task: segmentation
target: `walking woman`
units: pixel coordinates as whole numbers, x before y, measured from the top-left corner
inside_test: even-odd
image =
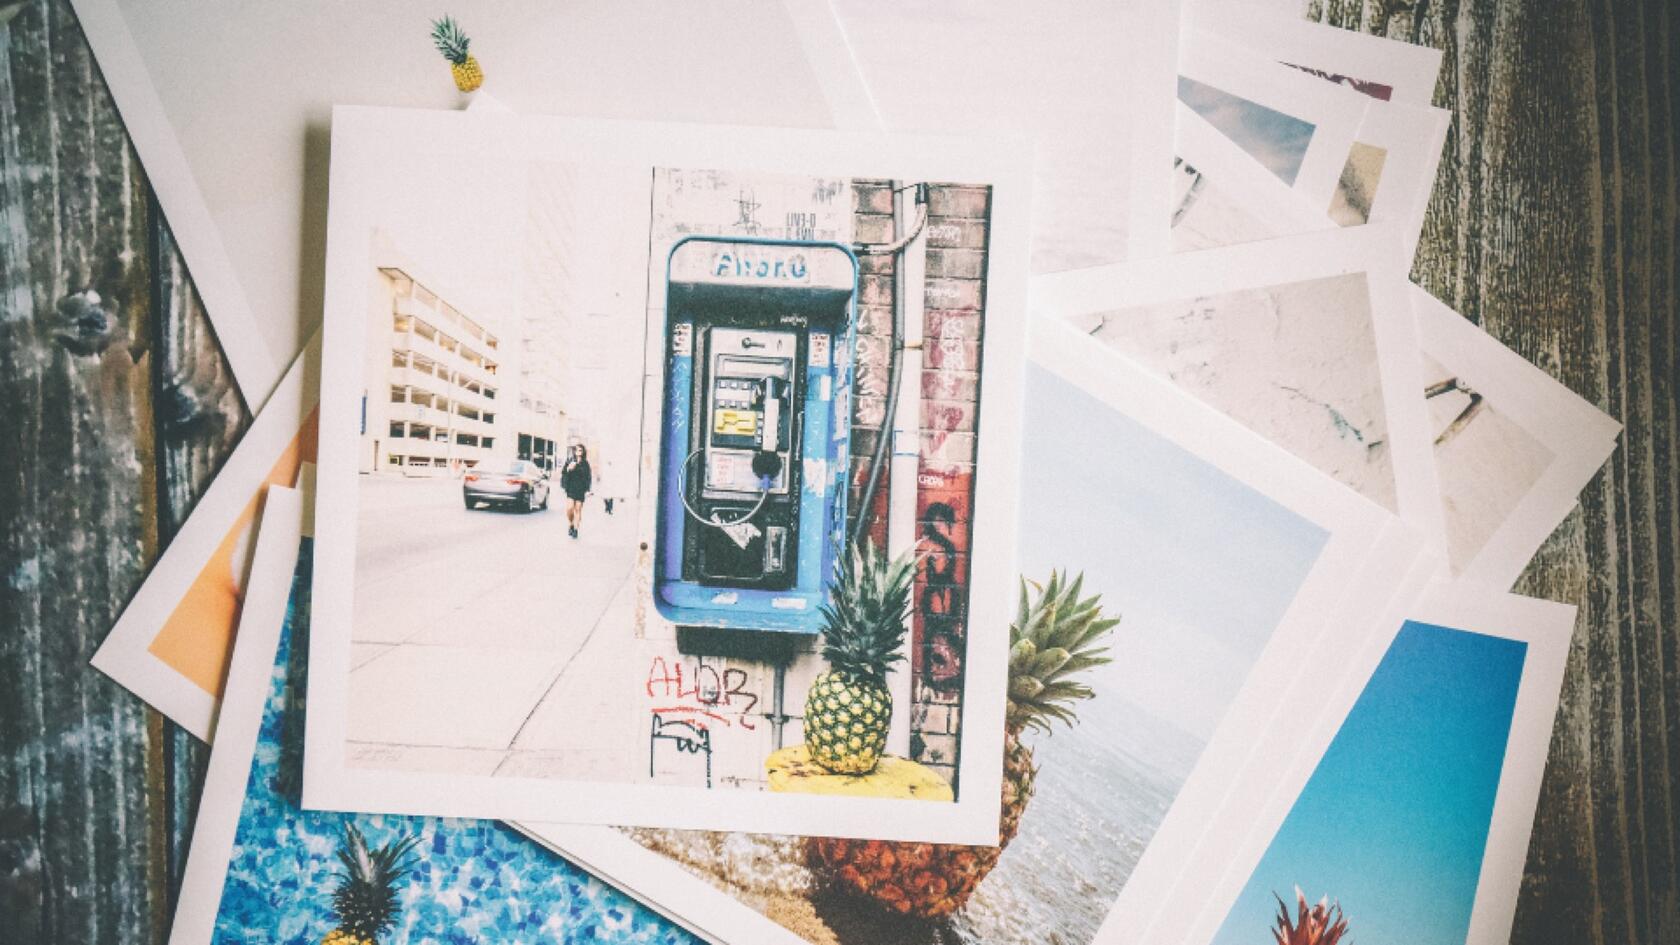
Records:
[[[571,447],[569,455],[561,471],[560,485],[567,498],[566,514],[569,526],[569,535],[574,539],[578,537],[583,509],[583,502],[593,486],[592,474],[585,447],[581,444],[576,444]]]

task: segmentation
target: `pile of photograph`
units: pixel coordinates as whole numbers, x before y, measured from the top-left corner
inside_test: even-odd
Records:
[[[543,45],[583,13],[522,1],[436,23],[408,8],[356,20],[328,0],[205,8],[73,0],[254,420],[97,653],[93,664],[212,747],[169,942],[361,945],[546,941],[833,945],[1505,943],[1510,933],[1576,609],[1508,592],[1614,449],[1619,425],[1410,279],[1440,159],[1462,117],[1435,106],[1439,51],[1331,28],[1244,0],[1069,0],[1057,6],[757,0],[752,19],[684,14],[654,30],[618,101],[570,102],[548,91],[565,62]],[[312,67],[233,105],[224,93],[276,68],[235,40],[177,56],[177,28],[230,39],[254,30],[326,43]],[[676,46],[710,48],[717,75],[678,75],[657,65]]]

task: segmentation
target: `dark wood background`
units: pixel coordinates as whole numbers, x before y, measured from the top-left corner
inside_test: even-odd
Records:
[[[1676,477],[1677,269],[1676,76],[1680,38],[1674,1],[1563,0],[1313,2],[1309,15],[1338,25],[1436,46],[1447,54],[1436,102],[1456,112],[1416,267],[1418,281],[1626,424],[1622,446],[1524,576],[1518,590],[1582,605],[1512,941],[1606,945],[1680,942],[1680,653],[1676,630],[1680,480]],[[194,741],[87,666],[90,655],[250,419],[66,0],[0,0],[0,550],[0,943],[138,943],[164,940],[206,754]]]

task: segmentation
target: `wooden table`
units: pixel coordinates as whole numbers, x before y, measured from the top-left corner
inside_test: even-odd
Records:
[[[1312,15],[1343,26],[1439,46],[1447,53],[1436,102],[1456,112],[1415,273],[1421,283],[1624,422],[1623,446],[1529,570],[1518,590],[1582,605],[1513,938],[1520,943],[1680,942],[1680,596],[1680,479],[1677,475],[1677,88],[1680,18],[1671,0],[1315,3]],[[0,1],[0,96],[0,623],[0,943],[162,942],[206,758],[198,745],[88,667],[87,659],[249,419],[66,0]]]

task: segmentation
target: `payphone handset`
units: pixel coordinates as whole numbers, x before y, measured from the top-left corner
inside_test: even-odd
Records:
[[[710,497],[759,493],[786,494],[794,433],[795,367],[798,350],[798,334],[784,331],[750,331],[712,327],[708,342],[709,380],[707,392],[704,453],[705,493]]]
[[[857,266],[848,249],[834,244],[765,242],[697,237],[678,242],[668,263],[667,348],[655,601],[662,615],[681,625],[817,632],[828,578],[843,544],[849,424],[836,404],[845,402],[851,378],[852,316]]]

